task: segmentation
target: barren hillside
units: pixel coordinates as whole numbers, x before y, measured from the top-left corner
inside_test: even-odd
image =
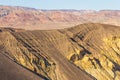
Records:
[[[33,31],[17,29],[9,28],[1,28],[0,31],[0,50],[2,51],[1,58],[3,55],[10,59],[11,63],[16,63],[24,67],[29,70],[33,71],[36,76],[37,73],[39,77],[50,80],[96,80],[94,79],[101,80],[119,80],[120,76],[120,27],[116,26],[102,24],[86,23],[88,24],[83,24],[70,28],[55,30],[33,30]],[[4,60],[0,62],[4,62]],[[33,80],[32,78],[29,80]]]

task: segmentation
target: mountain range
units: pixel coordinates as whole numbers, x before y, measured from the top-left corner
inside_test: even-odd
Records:
[[[41,10],[32,8],[20,7],[3,6],[0,6],[0,19],[1,27],[7,27],[22,28],[32,30],[39,29],[43,30],[44,28],[45,30],[52,29],[61,29],[66,28],[77,25],[84,23],[101,23],[115,25],[119,26],[120,25],[119,20],[120,22],[120,11],[118,10],[103,10],[99,11],[87,10]]]

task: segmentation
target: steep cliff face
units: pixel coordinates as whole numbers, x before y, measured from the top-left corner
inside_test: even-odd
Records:
[[[6,55],[12,60],[28,69],[32,71],[36,74],[41,75],[46,79],[51,80],[96,80],[94,79],[101,80],[119,80],[120,76],[120,27],[110,25],[87,23],[89,24],[84,24],[76,26],[72,28],[57,30],[38,30],[32,31],[20,30],[16,30],[9,28],[0,30],[0,50],[3,51],[3,54]]]

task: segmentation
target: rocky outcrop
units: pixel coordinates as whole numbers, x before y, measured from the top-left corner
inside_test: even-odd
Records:
[[[108,25],[94,24],[85,24],[78,26],[75,28],[68,29],[66,30],[70,33],[73,33],[72,40],[73,41],[78,44],[78,46],[82,47],[83,49],[78,51],[78,53],[72,55],[69,59],[70,60],[77,66],[84,70],[93,76],[98,80],[117,80],[119,77],[119,73],[120,63],[119,54],[120,48],[119,50],[120,36],[120,28],[115,26]]]
[[[9,59],[8,58],[5,54],[4,56],[2,52],[0,52],[0,79],[3,80],[22,80],[20,79],[25,80],[23,79],[28,80],[44,80],[44,77],[40,75],[39,76],[34,74],[35,73],[31,71],[26,69],[19,65]]]

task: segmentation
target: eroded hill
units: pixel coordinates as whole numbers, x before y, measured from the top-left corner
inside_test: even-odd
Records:
[[[3,55],[7,55],[11,60],[19,64],[32,71],[36,74],[42,75],[45,79],[52,80],[96,80],[94,79],[101,80],[119,80],[120,76],[120,27],[116,26],[101,24],[97,24],[90,23],[86,24],[82,24],[71,28],[58,30],[36,30],[32,31],[20,30],[9,28],[1,28],[0,33],[0,51],[1,49]]]

